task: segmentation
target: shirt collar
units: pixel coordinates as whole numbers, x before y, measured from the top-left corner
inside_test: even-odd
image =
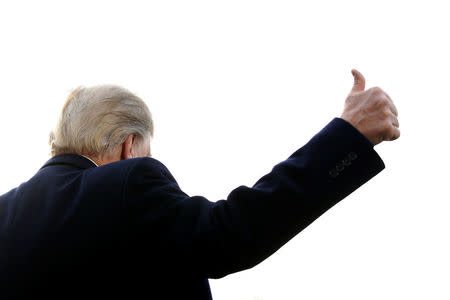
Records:
[[[84,155],[80,155],[86,158],[91,161],[91,162],[95,164],[96,167],[98,167],[98,164],[90,158]]]
[[[76,154],[61,154],[53,157],[48,160],[41,169],[52,165],[69,165],[74,166],[81,169],[86,169],[90,168],[97,167],[97,164],[91,159],[85,156],[80,155]]]

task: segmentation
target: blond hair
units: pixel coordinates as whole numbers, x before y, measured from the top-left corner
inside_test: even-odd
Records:
[[[138,97],[122,87],[114,85],[100,85],[91,87],[79,87],[70,94],[64,105],[56,127],[50,134],[49,142],[52,156],[65,153],[85,153],[91,155],[99,155],[111,150],[116,146],[122,144],[130,134],[135,134],[144,140],[153,136],[153,123],[151,114],[145,102]]]

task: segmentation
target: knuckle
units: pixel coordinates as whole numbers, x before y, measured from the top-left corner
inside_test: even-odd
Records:
[[[382,125],[382,128],[383,132],[390,132],[392,129],[391,123],[387,121]]]
[[[383,107],[385,107],[389,105],[389,100],[385,97],[380,97],[378,100],[379,105]]]
[[[389,113],[391,113],[391,117],[394,123],[399,124],[399,121],[397,116],[391,112]]]
[[[385,96],[384,95],[380,97],[380,102],[384,105],[389,105],[389,99]]]
[[[400,131],[397,130],[397,131],[392,132],[390,136],[390,140],[395,140],[399,138],[400,136]]]
[[[396,106],[394,105],[393,104],[394,113],[397,117],[398,115],[398,110]]]
[[[383,93],[383,91],[380,87],[376,86],[377,87],[373,87],[372,90],[373,93],[379,94]]]

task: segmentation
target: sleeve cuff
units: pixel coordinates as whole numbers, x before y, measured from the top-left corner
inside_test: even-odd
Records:
[[[327,182],[331,186],[335,186],[341,198],[346,196],[383,170],[385,166],[381,158],[374,149],[374,145],[352,125],[346,121],[340,118],[335,118],[318,133],[317,133],[301,151],[312,153],[311,160],[317,162],[312,169],[317,181]]]
[[[373,149],[374,145],[367,137],[366,137],[357,129],[350,123],[347,121],[341,118],[336,118],[332,121],[336,120],[338,122],[344,123],[348,125],[348,127],[351,127],[354,131],[362,137],[360,138],[366,140],[367,144],[371,146]]]

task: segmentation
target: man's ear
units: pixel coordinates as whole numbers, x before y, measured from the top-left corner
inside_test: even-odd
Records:
[[[132,158],[134,157],[132,151],[133,145],[134,147],[135,137],[136,139],[135,135],[131,135],[133,134],[129,135],[122,145],[121,160],[126,159]]]

